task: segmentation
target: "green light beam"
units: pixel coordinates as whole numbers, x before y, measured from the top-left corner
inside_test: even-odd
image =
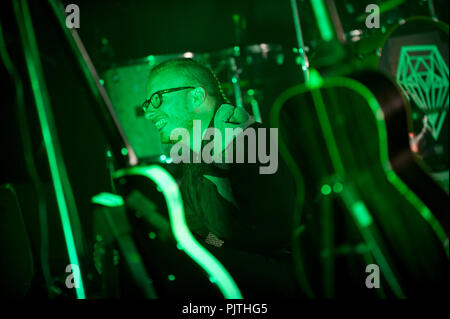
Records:
[[[23,9],[23,17],[17,0],[13,2],[14,10],[18,19],[19,30],[23,44],[27,68],[30,76],[31,84],[42,132],[44,142],[55,192],[57,203],[59,210],[69,257],[70,263],[76,265],[80,268],[75,242],[69,216],[69,212],[57,160],[56,149],[50,126],[52,119],[47,108],[49,105],[49,99],[46,93],[47,91],[44,83],[40,81],[43,77],[41,67],[39,61],[39,53],[31,22],[31,18],[26,1],[22,0],[20,3]],[[79,288],[75,288],[76,294],[78,299],[85,299],[85,292],[81,273],[79,280],[80,285]]]

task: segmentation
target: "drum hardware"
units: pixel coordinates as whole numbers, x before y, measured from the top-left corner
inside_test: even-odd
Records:
[[[252,108],[252,111],[255,121],[259,123],[262,123],[262,120],[260,112],[259,105],[257,98],[255,96],[255,90],[251,89],[250,88],[247,92],[248,99],[250,100],[250,104]]]
[[[236,43],[240,46],[244,43],[246,37],[245,36],[244,30],[246,29],[246,19],[241,14],[237,13],[236,13],[232,15],[232,16],[234,31],[234,35]]]
[[[428,0],[428,4],[430,12],[430,16],[434,19],[432,20],[438,21],[438,18],[436,13],[434,4],[434,0]]]
[[[144,264],[135,244],[131,236],[132,229],[125,212],[125,207],[122,203],[116,204],[106,203],[104,206],[94,209],[94,218],[97,223],[96,231],[97,230],[96,236],[100,236],[100,238],[109,238],[110,243],[114,241],[118,244],[121,254],[125,260],[129,269],[135,284],[137,286],[144,297],[150,299],[156,299],[157,295],[151,279],[148,274]],[[96,196],[105,196],[105,193]],[[109,195],[116,197],[118,196],[114,194]]]
[[[231,80],[232,82],[235,99],[235,103],[236,107],[243,107],[243,102],[241,88],[239,82],[239,77],[241,72],[242,74],[242,70],[238,68],[237,64],[236,63],[235,57],[230,57],[229,60],[232,77]]]
[[[235,99],[235,103],[236,107],[244,107],[244,99],[242,93],[242,85],[240,77],[242,73],[242,68],[238,67],[236,59],[239,57],[241,52],[240,47],[242,44],[245,37],[244,31],[246,28],[246,20],[241,15],[237,14],[233,14],[232,18],[234,28],[235,40],[237,44],[233,49],[233,55],[229,59],[231,75],[231,80]],[[256,122],[262,122],[260,114],[259,103],[252,97],[250,97],[251,101],[251,110]],[[263,57],[267,53],[263,52]]]
[[[330,17],[335,29],[338,40],[343,44],[347,43],[347,38],[345,33],[336,7],[335,0],[326,0],[326,3],[328,7],[328,9],[330,13]]]
[[[297,40],[298,47],[298,51],[300,55],[300,60],[303,74],[305,81],[309,81],[309,63],[305,48],[301,25],[300,18],[298,11],[297,0],[291,0],[291,8],[293,16],[294,23]]]

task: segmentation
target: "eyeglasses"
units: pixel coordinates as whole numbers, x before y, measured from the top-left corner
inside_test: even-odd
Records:
[[[155,109],[160,107],[162,103],[163,99],[162,101],[163,94],[165,94],[177,91],[189,89],[193,89],[196,87],[192,87],[188,86],[190,87],[181,87],[162,90],[156,92],[152,94],[152,96],[144,102],[142,106],[144,113],[147,113],[150,105]]]

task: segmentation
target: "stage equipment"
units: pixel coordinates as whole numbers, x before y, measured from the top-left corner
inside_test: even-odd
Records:
[[[239,107],[243,107],[254,116],[256,121],[261,122],[268,120],[270,111],[270,106],[275,98],[284,88],[297,82],[301,78],[296,71],[301,63],[300,50],[294,48],[286,49],[280,45],[260,43],[252,45],[238,46],[214,52],[195,53],[190,52],[162,55],[150,55],[141,59],[120,63],[102,73],[102,82],[110,97],[116,113],[127,137],[135,149],[138,159],[149,159],[163,155],[169,156],[167,150],[161,145],[158,132],[151,121],[145,120],[141,106],[146,97],[145,89],[152,68],[165,61],[176,58],[192,58],[210,68],[222,82],[222,87],[226,97],[230,99],[231,103]]]
[[[297,182],[297,201],[298,209],[293,236],[294,253],[299,281],[302,287],[307,287],[310,296],[318,295],[332,297],[337,290],[341,294],[354,279],[345,275],[353,269],[363,268],[368,264],[374,263],[381,267],[387,289],[376,291],[381,296],[393,295],[401,298],[420,294],[426,286],[442,293],[448,280],[448,196],[427,174],[410,150],[408,145],[407,116],[409,106],[400,89],[390,78],[378,72],[358,70],[358,63],[351,64],[347,53],[339,64],[333,57],[326,66],[326,58],[322,59],[320,65],[329,73],[342,64],[353,65],[347,72],[339,71],[341,75],[322,78],[317,71],[311,70],[309,80],[304,84],[295,86],[282,93],[274,104],[270,125],[280,129],[280,152],[290,167]],[[324,1],[313,1],[312,5],[323,39],[328,47],[338,47],[339,43],[331,23],[322,23],[329,16]],[[420,185],[433,190],[433,194],[417,187],[412,181],[420,177]],[[343,249],[350,241],[355,249]],[[337,251],[347,251],[341,259]],[[323,251],[318,256],[315,251]]]

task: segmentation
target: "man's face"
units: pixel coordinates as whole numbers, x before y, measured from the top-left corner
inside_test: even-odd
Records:
[[[170,135],[173,130],[177,128],[184,128],[191,131],[194,117],[188,106],[188,94],[191,90],[183,90],[164,94],[162,96],[162,103],[159,108],[154,108],[150,103],[146,117],[154,123],[160,134],[161,142],[165,144],[170,143],[176,143],[176,140],[170,140]],[[170,72],[166,72],[163,70],[155,75],[151,76],[148,86],[147,94],[147,98],[157,91],[179,87],[187,86],[187,84],[183,82]]]

